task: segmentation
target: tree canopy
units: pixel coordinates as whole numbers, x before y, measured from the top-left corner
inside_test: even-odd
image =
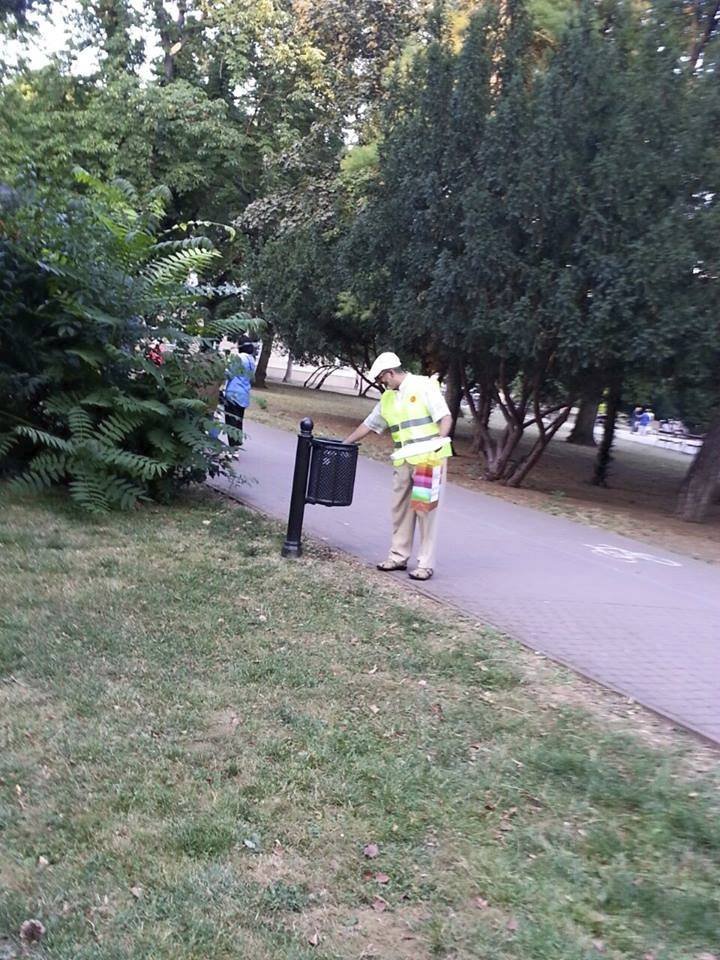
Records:
[[[717,410],[719,152],[717,146],[719,5],[713,0],[681,5],[660,0],[649,7],[615,0],[457,0],[432,6],[421,1],[241,0],[130,3],[125,0],[82,0],[66,50],[40,69],[5,63],[0,91],[0,179],[12,188],[30,178],[45,195],[62,193],[76,164],[101,183],[125,178],[143,195],[166,186],[165,226],[201,222],[233,225],[215,262],[213,280],[235,291],[227,304],[207,304],[208,316],[240,311],[266,319],[266,343],[277,335],[298,358],[338,358],[363,372],[376,350],[390,345],[446,378],[456,404],[463,393],[471,408],[484,475],[491,481],[521,484],[577,402],[597,402],[604,394],[612,412],[634,402],[640,385],[700,430],[709,427]],[[38,26],[45,9],[9,6],[0,15],[14,35]],[[607,482],[613,415],[594,479]],[[75,68],[80,50],[92,50],[96,64],[88,75]],[[521,459],[518,441],[531,426],[536,439]],[[505,429],[491,428],[492,411],[500,411]]]

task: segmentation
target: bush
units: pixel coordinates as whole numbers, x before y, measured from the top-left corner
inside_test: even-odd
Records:
[[[226,448],[211,436],[210,404],[200,397],[204,387],[222,380],[223,361],[188,332],[197,326],[202,304],[190,284],[206,273],[219,255],[206,237],[158,242],[158,234],[169,196],[162,187],[142,198],[124,181],[103,184],[78,169],[73,189],[49,196],[34,190],[0,192],[0,467],[16,487],[37,491],[54,484],[67,484],[73,498],[92,512],[131,507],[144,498],[168,500],[181,485],[223,468]],[[165,347],[162,354],[149,348],[162,341]]]

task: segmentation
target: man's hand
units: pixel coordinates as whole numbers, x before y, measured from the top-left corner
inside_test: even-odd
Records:
[[[343,443],[348,444],[354,443],[360,440],[371,432],[370,428],[363,423],[358,426],[355,430],[344,439]]]

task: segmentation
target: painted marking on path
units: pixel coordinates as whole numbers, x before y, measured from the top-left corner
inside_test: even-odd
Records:
[[[618,546],[606,544],[584,544],[593,552],[599,555],[627,563],[636,563],[640,561],[646,561],[672,567],[681,567],[682,564],[668,558],[660,557],[647,553],[631,551]]]

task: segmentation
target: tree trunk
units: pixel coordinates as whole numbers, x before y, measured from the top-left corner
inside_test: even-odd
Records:
[[[702,14],[702,4],[698,2],[694,3],[696,19],[698,22],[699,34],[696,38],[690,53],[690,65],[692,70],[696,69],[699,59],[703,54],[714,32],[720,24],[720,0],[715,0],[709,4],[708,11]]]
[[[600,401],[598,396],[588,396],[581,400],[576,420],[572,430],[567,439],[569,443],[585,446],[593,447],[597,446],[594,436],[594,428]]]
[[[564,424],[569,415],[572,405],[568,404],[565,408],[560,411],[548,428],[544,426],[541,420],[538,424],[540,434],[526,457],[515,467],[505,483],[510,487],[519,487],[527,475],[536,464],[559,428]]]
[[[177,21],[173,20],[170,14],[166,11],[162,0],[153,0],[152,6],[155,14],[155,24],[160,40],[160,45],[163,51],[163,71],[165,83],[171,83],[175,77],[175,57],[181,47],[184,33],[186,13],[186,7],[185,0],[181,0],[177,5],[178,14]]]
[[[454,437],[457,421],[462,414],[461,409],[461,402],[463,394],[462,377],[460,366],[462,362],[459,358],[453,358],[449,366],[447,378],[446,393],[446,401],[452,417],[452,427],[450,437]]]
[[[676,513],[680,519],[690,522],[702,522],[720,487],[720,415],[718,415],[710,426],[703,444],[690,467],[684,481],[679,495]]]
[[[260,358],[257,367],[254,380],[254,387],[258,389],[265,389],[267,386],[266,380],[267,376],[267,370],[274,338],[274,329],[268,324],[262,339],[262,349]]]
[[[283,383],[287,383],[291,381],[292,374],[293,370],[293,359],[291,354],[288,354],[286,369],[285,373],[283,377]]]
[[[621,398],[622,388],[621,384],[615,384],[609,388],[606,406],[606,416],[603,435],[596,460],[592,481],[593,485],[607,486],[607,477],[611,460],[611,450],[614,438],[616,424]]]
[[[519,408],[512,400],[507,403],[507,384],[502,381],[502,387],[506,401],[502,401],[494,378],[488,376],[482,383],[476,382],[478,397],[474,397],[466,376],[464,366],[461,365],[463,391],[473,418],[474,430],[474,450],[481,455],[484,461],[483,479],[493,482],[501,480],[512,468],[511,457],[522,437],[527,402],[523,391],[523,399]],[[490,416],[495,403],[502,411],[505,421],[505,427],[501,435],[496,440],[492,435],[489,424]]]

